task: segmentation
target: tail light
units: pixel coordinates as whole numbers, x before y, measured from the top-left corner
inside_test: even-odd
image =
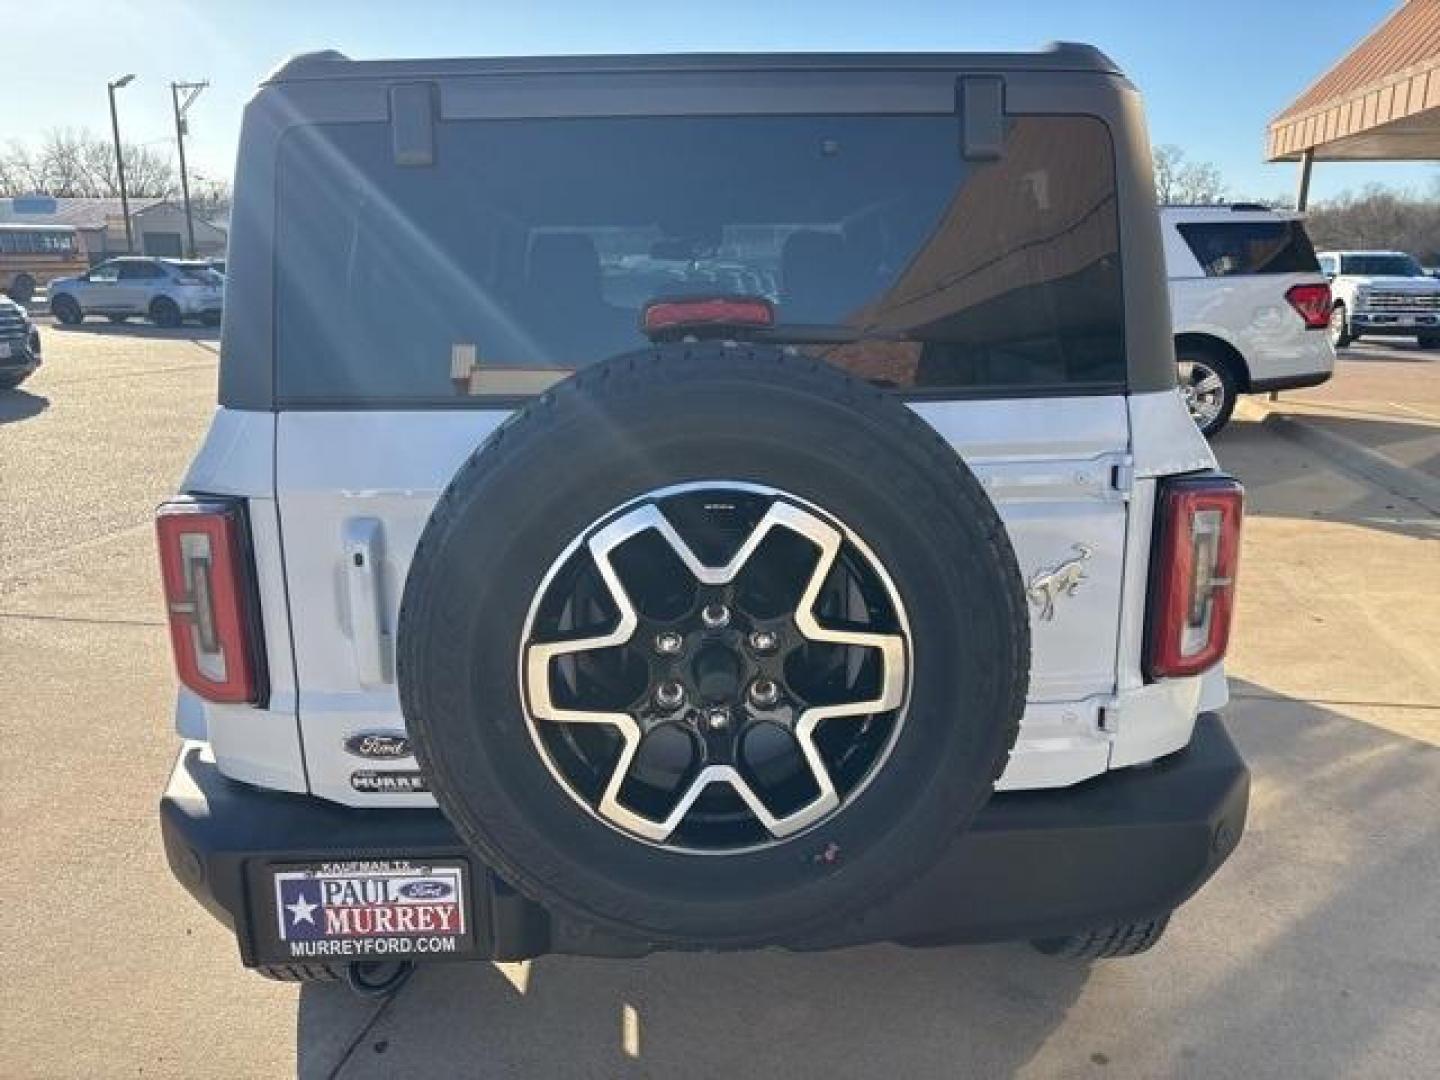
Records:
[[[1307,329],[1325,329],[1329,326],[1332,304],[1332,298],[1329,285],[1324,283],[1297,284],[1285,292],[1285,298],[1301,317]]]
[[[1168,481],[1161,490],[1158,514],[1158,539],[1152,563],[1151,600],[1147,630],[1146,674],[1152,678],[1194,675],[1206,670],[1223,658],[1227,648],[1233,612],[1244,490],[1233,478],[1214,475]]]
[[[183,684],[207,700],[226,703],[257,703],[266,693],[262,653],[259,646],[259,612],[243,501],[230,499],[199,498],[165,502],[157,511],[156,527],[168,620],[178,677]]]

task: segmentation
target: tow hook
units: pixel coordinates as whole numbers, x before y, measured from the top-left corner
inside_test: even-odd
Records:
[[[357,996],[370,999],[390,997],[399,991],[414,973],[415,965],[410,961],[355,961],[346,966],[346,983]]]

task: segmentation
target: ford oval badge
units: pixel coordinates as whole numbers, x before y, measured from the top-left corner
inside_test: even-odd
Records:
[[[402,735],[380,732],[355,733],[344,741],[344,749],[352,755],[369,760],[393,760],[409,758],[412,752],[409,738]]]
[[[400,886],[398,891],[405,897],[411,899],[441,899],[449,896],[452,891],[450,884],[443,881],[432,879],[424,879],[410,882]]]

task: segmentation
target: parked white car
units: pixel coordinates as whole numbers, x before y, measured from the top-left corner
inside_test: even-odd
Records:
[[[1414,336],[1422,349],[1440,348],[1440,281],[1433,278],[1411,255],[1396,251],[1332,251],[1319,254],[1322,271],[1330,278],[1333,301],[1329,334],[1335,348],[1343,348],[1364,335],[1387,336]]]
[[[1230,206],[1162,207],[1161,220],[1181,388],[1193,418],[1206,436],[1215,435],[1229,420],[1238,395],[1313,386],[1330,379],[1336,355],[1326,331],[1330,321],[1330,291],[1299,214],[1246,204]]]
[[[224,278],[205,262],[147,257],[121,257],[97,265],[85,275],[54,280],[49,287],[51,311],[59,323],[74,326],[90,315],[103,315],[117,324],[135,316],[146,317],[159,326],[174,327],[191,318],[211,326],[219,323],[222,311]]]

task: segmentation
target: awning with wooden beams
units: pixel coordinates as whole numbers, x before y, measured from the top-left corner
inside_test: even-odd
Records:
[[[1269,124],[1266,157],[1268,161],[1324,160],[1440,160],[1440,0],[1407,0],[1382,24]]]

